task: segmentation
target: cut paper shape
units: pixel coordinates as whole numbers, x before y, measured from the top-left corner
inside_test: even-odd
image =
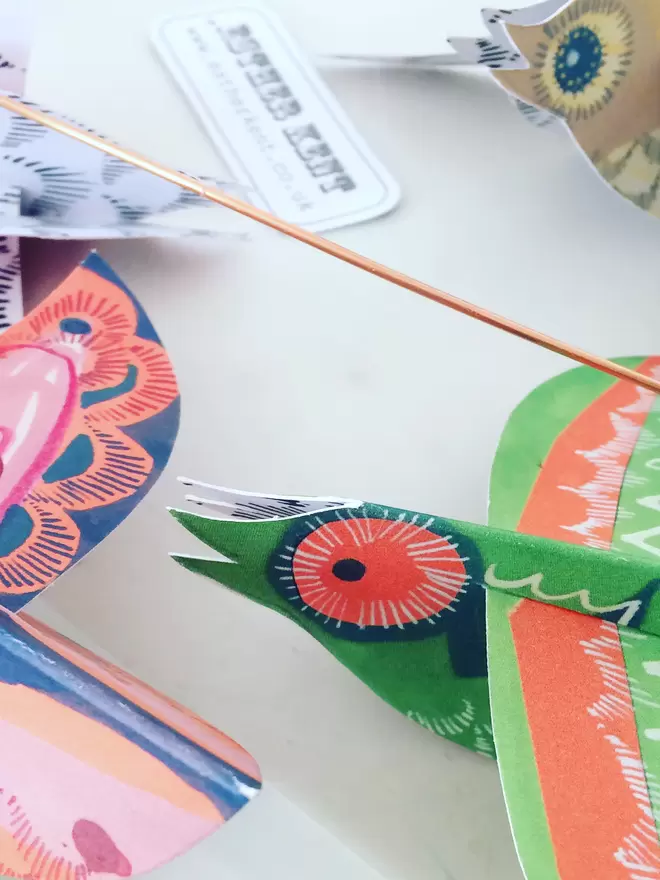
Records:
[[[158,219],[168,213],[193,207],[207,207],[212,203],[197,194],[183,190],[176,185],[47,127],[0,108],[0,143],[3,148],[0,158],[0,177],[4,187],[17,187],[21,195],[21,214],[19,218],[6,217],[0,211],[0,234],[47,238],[87,238],[102,239],[214,234],[209,230],[184,228],[159,224]],[[226,185],[209,178],[199,178],[220,187]],[[23,101],[29,106],[37,106],[33,102]]]
[[[320,500],[308,500],[317,511],[255,521],[228,520],[173,510],[176,519],[229,562],[177,555],[176,560],[189,569],[203,573],[296,621],[397,709],[455,741],[479,751],[492,754],[486,678],[485,592],[491,589],[614,620],[651,633],[660,632],[660,609],[651,613],[651,603],[660,586],[658,567],[643,560],[622,567],[612,554],[379,505],[367,504],[323,510]]]
[[[314,513],[296,512],[262,520],[219,519],[174,509],[173,516],[222,558],[175,555],[176,561],[282,614],[306,630],[391,705],[427,729],[483,755],[497,758],[519,857],[528,880],[577,880],[585,877],[640,878],[660,873],[660,843],[656,826],[660,802],[660,571],[658,560],[660,526],[660,403],[644,389],[580,367],[537,388],[513,413],[504,431],[493,467],[488,527],[370,503],[329,509],[310,499]],[[621,359],[620,364],[660,377],[660,357]]]
[[[0,9],[0,89],[19,94],[23,93],[36,16],[35,0],[5,0]],[[0,332],[18,321],[23,316],[22,285],[20,257],[20,242],[18,236],[0,235]],[[14,218],[20,216],[21,200],[20,190],[3,180],[0,186],[0,208],[3,215]]]
[[[25,615],[14,613],[100,542],[130,512],[151,487],[168,459],[178,428],[179,396],[171,364],[146,314],[130,292],[98,256],[92,255],[27,317],[0,337],[0,752],[4,757],[0,790],[0,874],[29,880],[134,876],[153,870],[186,850],[225,823],[258,792],[261,782],[257,764],[238,744],[148,686]]]
[[[641,650],[648,656],[660,656],[660,640],[611,623],[493,593],[488,595],[489,669],[495,739],[503,786],[521,862],[528,877],[554,877],[571,880],[587,876],[626,878],[655,875],[660,869],[660,845],[655,823],[658,806],[658,772],[657,747],[644,739],[644,725],[658,723],[660,704],[631,669],[631,657]]]
[[[220,827],[249,801],[259,788],[259,771],[251,757],[236,744],[202,721],[126,674],[97,658],[33,620],[0,611],[0,738],[3,754],[13,756],[3,764],[3,790],[0,794],[0,869],[4,876],[39,878],[62,877],[127,877],[142,874],[174,858]]]
[[[0,333],[18,321],[23,317],[23,302],[20,251],[20,241],[17,237],[3,234],[0,238]],[[0,204],[6,217],[13,216],[18,217],[20,210],[20,194],[16,188],[7,191],[3,199],[0,195]]]
[[[646,731],[660,727],[660,696],[655,679],[645,669],[656,670],[660,652],[660,639],[626,627],[560,614],[553,609],[488,592],[487,599],[488,657],[491,704],[499,767],[519,858],[528,877],[653,876],[660,870],[657,829],[660,762]],[[660,444],[658,399],[641,389],[593,376],[592,371],[579,368],[541,385],[513,412],[501,439],[492,471],[489,522],[543,535],[558,535],[576,545],[608,547],[623,569],[634,556],[654,561],[653,546],[638,538],[660,522],[649,500],[660,490],[656,466]],[[659,358],[629,358],[620,360],[651,376],[660,374]],[[554,670],[538,658],[543,651],[553,658]],[[553,745],[547,737],[546,723],[555,722]],[[559,756],[563,747],[571,757],[571,771]],[[648,614],[655,615],[659,599],[650,597]],[[558,799],[575,807],[561,815]]]
[[[568,5],[567,0],[541,0],[543,1],[517,10],[486,8],[482,10],[482,20],[491,38],[450,38],[450,43],[458,55],[456,63],[463,61],[486,66],[492,70],[507,69],[528,69],[530,63],[509,33],[508,27],[527,27],[537,25],[546,21],[557,14],[560,10]]]
[[[517,99],[550,113],[561,119],[596,170],[617,192],[639,207],[655,216],[660,216],[660,152],[657,147],[660,141],[660,11],[652,0],[575,0],[568,4],[558,4],[554,11],[545,4],[527,9],[524,23],[511,15],[503,20],[503,30],[526,60],[526,67],[514,67],[506,62],[492,72],[495,79]]]
[[[0,107],[0,333],[23,316],[19,245],[20,237],[55,239],[95,240],[127,238],[168,238],[219,235],[219,230],[162,223],[162,218],[168,213],[211,204],[208,200],[113,157],[106,156],[95,149]],[[4,0],[0,9],[0,90],[15,96],[23,95],[35,19],[35,0]],[[224,234],[240,235],[234,222],[226,211]],[[198,178],[216,185],[237,189],[236,185],[221,183],[211,178]]]
[[[0,605],[15,611],[86,554],[129,514],[159,475],[170,454],[178,428],[179,398],[173,370],[154,330],[138,303],[98,256],[92,255],[24,320],[0,335],[0,379],[3,397],[0,442]]]
[[[0,16],[2,27],[0,35],[0,90],[21,93],[24,88],[36,19],[35,0],[3,0]]]
[[[227,489],[187,478],[179,478],[180,483],[205,494],[190,493],[185,496],[186,500],[196,505],[213,510],[216,518],[246,520],[275,519],[297,514],[311,514],[330,509],[360,507],[361,501],[331,497],[325,498],[296,497],[273,495],[268,495]]]
[[[485,9],[481,14],[488,36],[448,40],[457,54],[389,59],[389,65],[438,70],[448,64],[475,64],[489,69],[494,79],[506,90],[515,105],[531,122],[544,127],[556,121],[565,126],[594,169],[617,193],[653,216],[660,217],[660,10],[654,0],[551,0],[520,9],[507,10]],[[354,60],[377,61],[366,56],[354,56]]]
[[[486,683],[483,572],[471,536],[445,540],[445,536],[457,533],[447,521],[374,505],[324,509],[319,499],[308,499],[315,512],[258,521],[224,520],[173,510],[173,514],[186,528],[232,562],[180,556],[175,557],[185,568],[212,576],[227,586],[275,610],[303,627],[381,696],[405,714],[471,748],[492,755]],[[462,594],[463,586],[472,577],[477,583],[474,591]]]

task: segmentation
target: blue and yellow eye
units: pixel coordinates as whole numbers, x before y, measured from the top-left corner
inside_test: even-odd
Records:
[[[565,12],[543,25],[544,38],[538,42],[535,53],[529,57],[532,69],[533,98],[538,105],[545,107],[565,118],[569,124],[590,118],[610,103],[629,70],[634,52],[634,27],[630,13],[619,0],[584,0],[579,4],[572,4]]]

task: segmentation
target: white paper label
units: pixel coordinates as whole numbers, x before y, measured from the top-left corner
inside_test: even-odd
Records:
[[[169,18],[159,24],[153,37],[157,49],[200,118],[213,142],[239,181],[249,187],[251,202],[280,217],[318,232],[368,220],[392,210],[400,199],[399,187],[369,149],[323,82],[278,20],[260,7],[248,5],[211,12]]]

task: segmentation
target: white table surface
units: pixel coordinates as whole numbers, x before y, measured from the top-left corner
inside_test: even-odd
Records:
[[[509,412],[532,387],[569,366],[566,361],[438,307],[271,233],[256,229],[251,244],[121,242],[101,245],[100,251],[141,299],[173,356],[183,395],[183,424],[171,465],[148,499],[95,553],[57,583],[34,611],[62,614],[87,642],[99,644],[133,671],[198,712],[240,741],[259,761],[270,790],[211,842],[153,877],[299,880],[343,875],[388,880],[515,880],[520,877],[494,764],[448,744],[395,713],[299,629],[269,612],[175,566],[166,553],[200,549],[164,511],[182,500],[177,474],[254,490],[348,495],[480,522],[485,520],[488,475],[497,440]],[[443,288],[604,355],[658,352],[660,225],[611,194],[565,137],[529,127],[487,77],[332,69],[326,79],[371,145],[403,186],[403,204],[387,218],[332,233],[333,239]],[[189,0],[60,0],[43,5],[27,95],[101,129],[127,145],[193,173],[221,173],[223,166],[148,44],[149,27],[161,14],[222,6]],[[480,31],[477,0],[335,0],[331,3],[270,0],[311,54],[338,51],[443,51],[445,35]],[[30,287],[36,292],[64,274],[84,248],[39,244],[27,248]],[[333,873],[320,866],[330,841],[362,861]],[[283,820],[287,803],[299,819]]]

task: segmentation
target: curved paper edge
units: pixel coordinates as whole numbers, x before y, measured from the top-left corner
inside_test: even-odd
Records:
[[[0,869],[3,874],[47,880],[69,870],[72,876],[135,877],[164,865],[215,831],[245,806],[260,790],[261,778],[257,764],[238,744],[160,693],[33,620],[0,609],[0,748],[13,757],[3,765],[3,785],[0,794]]]

